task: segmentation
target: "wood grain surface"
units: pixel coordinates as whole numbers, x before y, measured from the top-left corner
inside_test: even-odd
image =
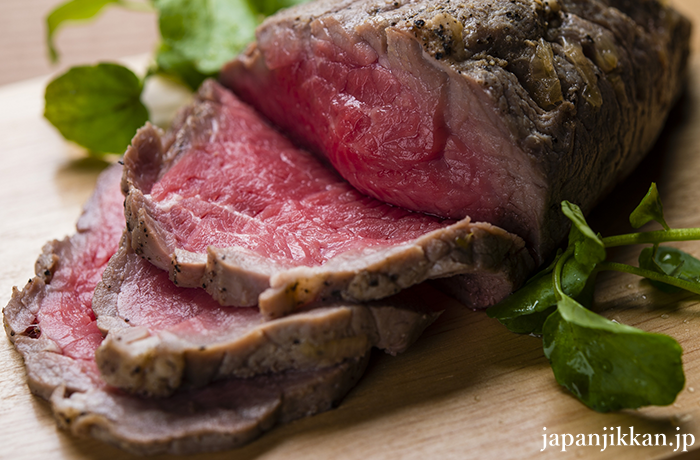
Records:
[[[616,321],[674,336],[683,346],[687,384],[674,405],[600,415],[584,407],[555,383],[538,338],[512,334],[480,312],[473,312],[443,296],[433,300],[447,311],[408,352],[396,357],[375,353],[364,378],[337,409],[278,428],[240,450],[186,457],[194,459],[353,459],[572,458],[653,459],[677,457],[675,434],[693,434],[695,452],[680,456],[685,458],[700,452],[700,297],[684,294],[668,295],[653,291],[647,283],[629,275],[605,273],[600,277],[596,300],[598,310]],[[6,305],[13,286],[22,286],[33,273],[33,263],[45,242],[72,233],[80,210],[104,165],[63,140],[42,117],[44,78],[0,87],[0,270],[0,305]],[[658,182],[670,226],[700,226],[700,55],[693,55],[688,92],[673,113],[658,143],[634,176],[621,185],[594,212],[589,221],[605,236],[630,231],[626,218],[653,179]],[[135,459],[121,450],[91,439],[75,438],[56,428],[48,404],[28,392],[22,360],[7,339],[0,339],[0,459]],[[605,434],[619,426],[623,432],[665,434],[673,446],[570,447],[564,452],[552,446],[541,452],[544,433]],[[171,108],[182,100],[156,85],[149,98]],[[700,23],[700,1],[676,1],[677,6]],[[612,254],[616,261],[635,262],[638,250],[618,249]],[[700,242],[677,244],[691,253],[700,254]]]

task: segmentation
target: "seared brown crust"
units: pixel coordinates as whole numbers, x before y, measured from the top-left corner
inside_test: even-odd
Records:
[[[631,172],[655,141],[670,109],[682,91],[689,52],[690,22],[661,0],[469,0],[456,2],[448,0],[318,0],[285,10],[267,19],[257,30],[257,43],[221,71],[221,81],[285,129],[285,123],[263,107],[274,99],[245,96],[272,72],[289,73],[309,43],[329,44],[367,58],[367,62],[399,73],[408,72],[431,94],[442,94],[448,100],[442,117],[452,132],[459,132],[466,106],[478,100],[483,108],[483,123],[501,126],[513,150],[513,181],[525,177],[519,192],[500,205],[507,209],[502,222],[490,222],[524,238],[539,264],[566,235],[568,225],[558,206],[563,199],[578,203],[586,213],[609,189]],[[305,133],[289,132],[311,148],[323,149]],[[291,104],[285,116],[296,117]]]
[[[427,287],[418,288],[399,296],[364,305],[342,304],[325,307],[266,322],[259,316],[253,315],[253,323],[243,331],[230,332],[224,329],[218,332],[215,340],[181,336],[165,330],[152,333],[148,327],[134,324],[134,320],[125,319],[118,308],[127,300],[119,300],[120,291],[134,266],[143,263],[132,251],[127,237],[120,249],[111,260],[95,292],[93,304],[98,326],[106,336],[96,353],[95,358],[102,377],[107,383],[131,393],[159,397],[168,396],[180,387],[201,387],[215,380],[230,377],[249,377],[261,374],[291,370],[311,371],[336,365],[348,359],[359,359],[374,346],[394,355],[405,350],[440,313],[428,308],[434,295]],[[157,310],[159,304],[147,306]]]
[[[257,304],[267,318],[276,318],[306,307],[337,301],[361,302],[385,297],[430,278],[438,278],[467,273],[507,274],[515,285],[519,284],[533,265],[521,239],[491,225],[471,222],[468,218],[407,243],[357,254],[343,254],[316,268],[300,267],[294,268],[266,259],[242,248],[221,248],[209,247],[206,255],[187,252],[177,247],[174,237],[163,229],[153,217],[154,207],[148,195],[153,184],[187,149],[216,135],[216,119],[224,89],[211,80],[202,86],[188,117],[171,147],[166,148],[157,129],[149,125],[139,130],[125,156],[123,188],[126,194],[125,213],[134,251],[158,267],[169,272],[171,280],[181,287],[203,287],[222,305],[248,306]],[[488,306],[487,302],[474,298],[475,306]],[[505,273],[505,266],[516,268]]]

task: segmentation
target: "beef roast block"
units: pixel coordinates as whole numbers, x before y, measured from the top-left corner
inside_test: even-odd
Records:
[[[164,139],[157,129],[149,125],[138,132],[124,158],[125,168],[122,186],[126,196],[125,213],[134,251],[166,271],[177,286],[204,287],[221,305],[257,305],[267,318],[275,318],[301,308],[337,301],[361,302],[386,297],[427,279],[464,273],[499,278],[502,292],[486,291],[474,301],[476,306],[488,305],[509,292],[512,286],[522,280],[533,263],[519,238],[489,224],[447,220],[387,205],[360,193],[313,156],[297,148],[227,90],[211,80],[204,83],[193,105],[186,110],[180,130]]]
[[[652,145],[682,87],[689,47],[690,23],[662,1],[652,0],[396,0],[319,0],[285,10],[267,19],[257,30],[257,44],[222,70],[220,80],[300,143],[326,158],[356,189],[388,203],[449,218],[488,222],[524,238],[538,263],[565,237],[568,227],[558,204],[565,199],[578,204],[586,211],[637,164]]]
[[[122,197],[119,187],[121,167],[113,167],[103,174],[77,225],[78,232],[69,238],[47,244],[36,265],[36,276],[20,291],[15,288],[10,302],[4,309],[4,325],[8,336],[24,359],[31,391],[49,400],[58,424],[78,435],[90,435],[136,453],[149,454],[164,452],[180,454],[237,447],[250,441],[275,425],[329,409],[340,400],[359,379],[367,362],[366,356],[348,360],[336,365],[310,371],[294,371],[217,381],[204,388],[178,392],[168,398],[148,399],[127,395],[106,385],[100,377],[94,358],[95,350],[102,340],[91,307],[92,293],[110,257],[117,249],[123,224]]]
[[[167,396],[180,387],[200,387],[224,377],[249,377],[260,374],[290,370],[312,370],[336,365],[344,361],[364,357],[373,345],[392,354],[404,351],[440,313],[429,307],[436,302],[436,295],[426,286],[414,287],[385,300],[365,305],[339,305],[320,308],[265,322],[258,308],[223,308],[201,289],[180,288],[171,283],[166,273],[141,258],[132,251],[129,242],[125,242],[104,271],[103,279],[96,288],[93,303],[98,327],[107,335],[94,355],[103,379],[108,383],[130,392],[153,396]]]

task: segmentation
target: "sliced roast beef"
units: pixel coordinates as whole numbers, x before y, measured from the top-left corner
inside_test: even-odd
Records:
[[[335,366],[311,372],[291,372],[259,376],[249,379],[233,379],[216,382],[202,389],[178,392],[168,399],[147,399],[129,396],[102,388],[92,388],[84,392],[64,392],[62,387],[56,388],[51,397],[51,403],[59,425],[79,436],[89,435],[137,454],[156,454],[160,453],[183,454],[231,449],[250,442],[275,426],[330,409],[353,387],[363,373],[367,359],[348,361]]]
[[[106,385],[100,376],[94,360],[94,353],[102,339],[91,308],[92,293],[110,257],[117,249],[123,224],[122,197],[119,187],[121,167],[114,167],[105,172],[78,223],[78,232],[69,238],[47,244],[36,265],[36,276],[21,290],[14,289],[11,300],[3,311],[6,333],[24,358],[30,387],[33,392],[49,400],[59,425],[78,435],[90,435],[136,453],[149,454],[164,452],[180,454],[237,447],[250,441],[275,425],[329,409],[340,400],[359,379],[367,362],[367,355],[311,371],[293,371],[222,380],[196,390],[181,390],[168,398],[150,399],[127,395]]]
[[[223,308],[201,289],[180,288],[171,283],[166,273],[136,255],[126,241],[110,262],[94,295],[93,308],[97,316],[97,325],[107,336],[96,352],[96,361],[104,381],[132,393],[165,397],[180,387],[199,387],[224,377],[245,377],[288,370],[312,370],[336,365],[344,361],[364,357],[373,345],[392,354],[404,351],[440,313],[430,308],[436,297],[427,286],[403,292],[381,303],[362,305],[334,305],[266,322],[257,308]]]
[[[5,331],[25,359],[30,388],[36,393],[48,399],[55,388],[63,384],[71,391],[84,391],[101,382],[94,360],[94,351],[102,340],[91,305],[93,293],[110,258],[117,249],[124,224],[122,203],[123,197],[118,188],[122,168],[114,166],[103,173],[77,224],[77,233],[60,241],[55,240],[46,244],[35,266],[35,275],[21,291],[15,288],[9,303],[3,310]]]
[[[267,318],[274,318],[302,308],[338,301],[362,302],[386,297],[427,279],[466,273],[502,279],[508,288],[522,280],[533,264],[521,239],[491,225],[471,222],[469,218],[453,221],[393,207],[361,194],[319,160],[293,145],[232,94],[212,80],[204,83],[172,143],[163,140],[158,129],[148,126],[139,131],[126,154],[123,188],[126,194],[126,218],[134,251],[168,273],[177,286],[204,287],[221,305],[257,305]],[[479,307],[494,300],[488,296],[475,296],[474,304]]]
[[[453,219],[470,218],[494,224],[523,238],[539,263],[568,231],[558,204],[565,199],[579,204],[586,211],[621,178],[628,174],[652,145],[680,91],[688,57],[690,23],[662,1],[652,0],[465,0],[319,0],[279,12],[257,28],[257,44],[222,70],[220,80],[300,143],[328,160],[341,175],[360,191],[388,203]]]

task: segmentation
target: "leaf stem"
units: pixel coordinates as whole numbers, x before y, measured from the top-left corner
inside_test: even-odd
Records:
[[[700,286],[699,284],[666,275],[653,271],[625,264],[606,261],[603,261],[598,264],[596,268],[600,270],[618,271],[632,274],[668,284],[672,285],[697,294],[700,294]]]
[[[561,278],[564,266],[566,262],[574,253],[574,247],[568,247],[564,253],[559,257],[553,270],[553,285],[555,293],[557,300],[562,300],[566,295],[563,291]]]
[[[625,245],[642,244],[651,244],[674,241],[687,241],[700,239],[700,228],[685,228],[681,229],[662,230],[647,232],[633,233],[606,237],[602,239],[606,248]]]

